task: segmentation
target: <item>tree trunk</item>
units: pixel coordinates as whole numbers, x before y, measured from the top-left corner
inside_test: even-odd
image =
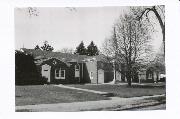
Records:
[[[164,47],[163,45],[164,55],[164,61],[165,59],[165,25],[163,29],[162,28],[163,39],[163,43]]]
[[[131,86],[131,77],[132,79],[131,72],[129,71],[127,71],[126,76],[128,84],[128,86]]]
[[[165,22],[163,23],[162,19],[156,9],[155,6],[154,6],[152,10],[155,14],[158,20],[162,30],[163,40],[163,44],[164,50],[163,48],[164,52],[164,59],[165,57]]]
[[[162,30],[162,35],[163,35],[163,46],[164,47],[163,50],[164,50],[164,58],[165,58],[165,22],[164,23],[161,17],[157,10],[156,10],[156,7],[154,6],[152,8],[148,8],[143,11],[141,15],[140,18],[142,18],[142,17],[145,13],[146,12],[146,16],[147,16],[147,14],[150,11],[154,12],[155,15],[156,15],[157,18],[159,23]],[[146,11],[147,11],[147,12]]]

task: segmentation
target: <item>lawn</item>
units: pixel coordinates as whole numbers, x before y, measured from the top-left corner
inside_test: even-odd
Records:
[[[16,106],[27,105],[43,104],[58,103],[64,103],[77,102],[88,101],[103,100],[110,99],[97,94],[86,92],[69,89],[62,88],[51,85],[34,85],[32,86],[15,86],[15,102]]]
[[[127,98],[133,97],[146,96],[154,95],[165,94],[166,90],[165,86],[150,86],[146,85],[144,86],[138,85],[134,85],[131,87],[130,87],[126,85],[111,85],[106,84],[102,85],[70,85],[70,86],[79,88],[88,89],[99,91],[107,92],[115,94],[113,95],[115,96]]]

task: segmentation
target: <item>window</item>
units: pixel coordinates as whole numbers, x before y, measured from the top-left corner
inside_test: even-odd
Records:
[[[75,66],[75,71],[79,71],[79,64],[78,64],[76,65]]]
[[[79,77],[79,67],[80,69],[79,64],[78,64],[76,65],[75,66],[75,77]]]
[[[61,77],[59,78],[64,79],[65,79],[65,70],[61,70],[60,73],[61,71]]]
[[[93,72],[90,72],[90,79],[93,79]]]
[[[65,70],[59,69],[61,70],[57,69],[55,71],[55,78],[58,79],[65,79]]]
[[[153,76],[150,72],[148,79],[152,79]]]
[[[61,70],[55,70],[55,77],[57,78],[61,77],[59,75],[59,71]]]

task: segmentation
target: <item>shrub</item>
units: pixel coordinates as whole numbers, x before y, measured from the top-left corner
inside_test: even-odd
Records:
[[[48,84],[47,80],[48,82],[48,78],[47,78],[43,76],[42,78],[41,76],[41,83],[44,84]]]
[[[154,80],[150,79],[146,79],[148,80],[141,80],[141,83],[154,83]]]
[[[24,52],[16,51],[15,54],[15,85],[36,85],[43,84],[44,82],[44,80],[41,80],[40,73],[38,72],[36,64],[34,63],[34,59],[32,55],[28,55],[23,53]]]

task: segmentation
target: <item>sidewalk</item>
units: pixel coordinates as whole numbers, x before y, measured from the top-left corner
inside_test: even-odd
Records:
[[[108,92],[97,91],[93,90],[87,89],[78,88],[69,86],[61,85],[53,85],[55,86],[63,88],[66,88],[76,90],[89,92],[99,94],[107,97],[112,96],[113,96],[113,94]]]
[[[99,110],[116,110],[114,109],[118,108],[118,110],[123,110],[127,108],[131,108],[139,106],[143,106],[152,105],[158,104],[158,102],[150,100],[145,100],[143,99],[149,98],[162,96],[164,95],[158,95],[154,96],[146,96],[140,97],[126,98],[112,97],[111,100],[92,101],[82,102],[64,103],[48,104],[30,105],[20,106],[16,106],[16,111],[23,111],[23,110],[36,112],[37,111],[42,111],[59,112],[59,111],[62,112],[69,111],[67,112],[74,111],[82,111]]]

